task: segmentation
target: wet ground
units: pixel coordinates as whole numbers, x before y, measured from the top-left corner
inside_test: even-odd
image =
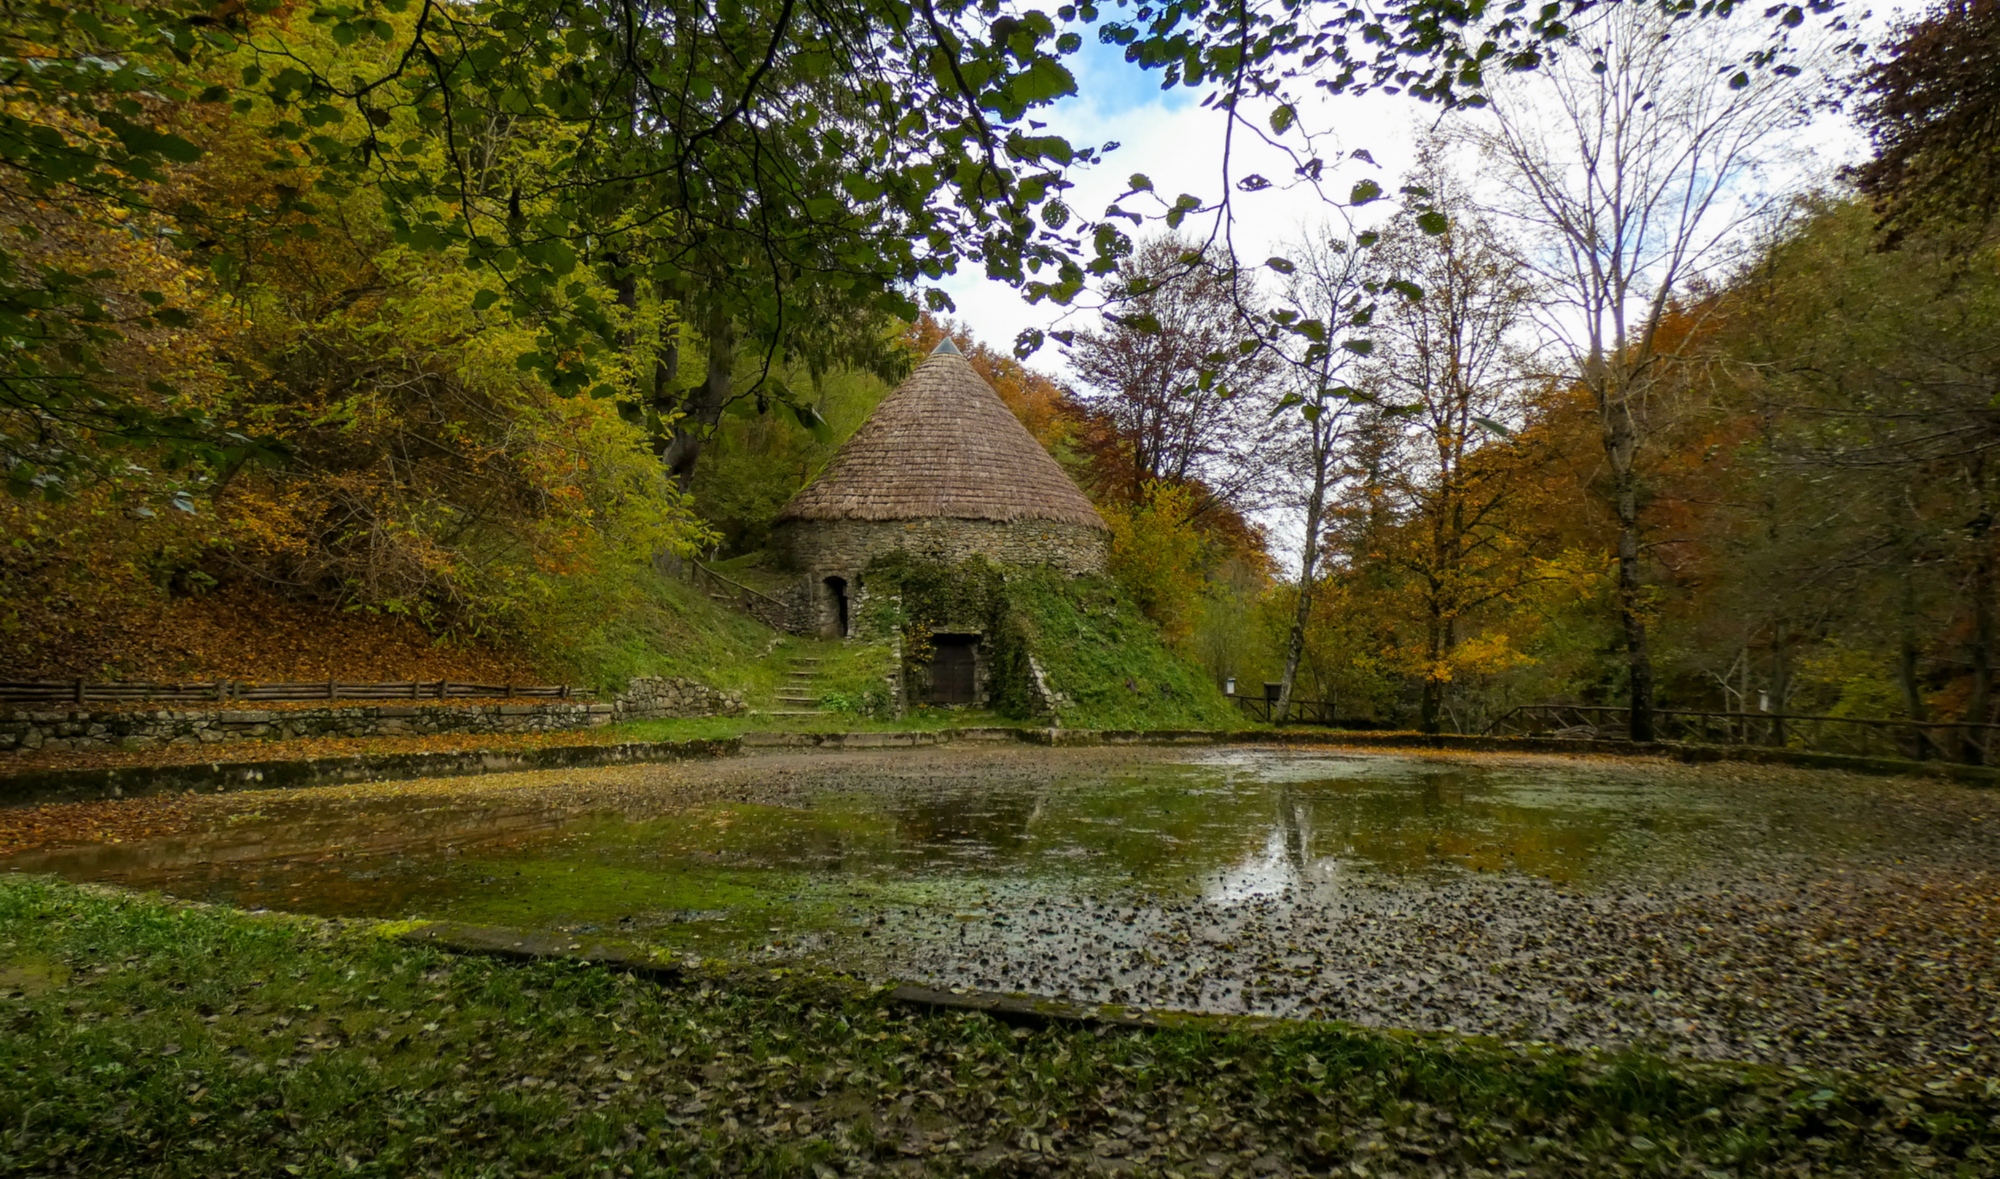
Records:
[[[0,867],[165,890],[183,897],[339,916],[422,917],[632,936],[692,953],[808,961],[882,977],[1177,1009],[1275,1014],[1603,1046],[1639,1045],[1700,1057],[1992,1074],[2000,1070],[2000,795],[1956,785],[1765,768],[1483,756],[1432,757],[1261,750],[947,750],[769,756],[728,761],[0,811]]]

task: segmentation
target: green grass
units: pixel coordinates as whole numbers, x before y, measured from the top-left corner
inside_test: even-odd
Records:
[[[1010,606],[1021,621],[1030,647],[1052,687],[1073,702],[1062,715],[1066,727],[1113,729],[1241,729],[1245,720],[1202,670],[1172,650],[1111,578],[1069,578],[1044,569],[1010,577],[1006,587]]]
[[[562,628],[562,647],[544,661],[560,665],[571,677],[613,692],[637,675],[685,676],[720,689],[741,692],[755,714],[787,709],[776,697],[803,656],[818,659],[813,688],[825,718],[754,717],[722,723],[654,722],[628,727],[644,740],[730,735],[751,729],[882,729],[931,729],[971,724],[1031,722],[963,712],[913,710],[903,721],[889,721],[887,679],[898,672],[893,648],[887,643],[842,642],[779,634],[687,584],[647,574],[595,610],[574,601],[563,606],[564,618],[587,619]],[[1232,729],[1244,727],[1243,718],[1199,669],[1171,649],[1110,578],[1069,578],[1047,570],[1016,571],[1005,583],[1006,605],[1053,688],[1068,699],[1060,723],[1071,728],[1140,729]],[[761,553],[719,564],[724,573],[752,585],[771,579]]]
[[[635,676],[683,676],[726,689],[737,670],[756,663],[771,640],[773,631],[747,616],[713,601],[690,584],[643,570],[613,585],[600,584],[603,578],[573,586],[577,600],[559,601],[552,606],[552,625],[537,640],[541,662],[563,678],[615,693]]]
[[[1086,1175],[1122,1159],[1136,1175],[1292,1173],[1586,1176],[1992,1174],[1999,1103],[1980,1082],[1949,1091],[1812,1072],[1679,1063],[1638,1055],[1589,1055],[1307,1023],[1252,1027],[1197,1020],[1154,1032],[1011,1028],[985,1015],[914,1013],[857,984],[770,971],[705,970],[674,986],[577,963],[510,964],[392,941],[381,928],[193,907],[17,876],[0,882],[0,1174],[237,1175]]]

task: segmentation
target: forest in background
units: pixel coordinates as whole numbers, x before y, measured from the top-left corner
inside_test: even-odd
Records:
[[[653,32],[646,51],[725,80],[765,66],[734,106],[729,83],[639,100],[616,58],[619,6],[570,8],[551,33],[501,6],[7,8],[8,86],[0,189],[9,367],[0,380],[10,498],[0,502],[0,673],[22,676],[569,678],[598,683],[744,658],[749,644],[661,567],[761,550],[776,512],[945,330],[1099,506],[1114,531],[1114,573],[1180,652],[1248,693],[1270,680],[1359,722],[1475,731],[1517,703],[1667,706],[1985,721],[1993,718],[1997,255],[1992,90],[2000,8],[1947,3],[1868,54],[1732,76],[1742,32],[1623,4],[1533,35],[1569,51],[1488,84],[1393,191],[1365,180],[1284,255],[1249,266],[1220,246],[1186,196],[1129,238],[1062,206],[1055,178],[1088,151],[1024,135],[1031,113],[1074,88],[1060,61],[1074,32],[960,6],[960,58],[982,60],[991,126],[1016,128],[1002,164],[950,78],[883,67],[877,92],[838,72],[839,21],[776,50],[791,8],[711,14]],[[1063,384],[947,319],[946,302],[920,290],[967,241],[989,271],[1068,300],[1091,279],[1105,298],[1090,327],[1057,335],[1075,379]],[[1844,93],[1875,154],[1851,175],[1775,174],[1786,140],[1829,93]],[[893,96],[916,115],[880,142],[859,137]],[[665,132],[597,117],[607,104],[652,111]],[[1405,60],[1450,61],[1459,47],[1397,42]],[[427,81],[402,68],[417,46],[443,69]]]

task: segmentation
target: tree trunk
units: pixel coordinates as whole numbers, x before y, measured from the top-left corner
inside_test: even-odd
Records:
[[[1781,616],[1773,621],[1772,634],[1771,713],[1769,743],[1774,746],[1784,746],[1787,738],[1783,717],[1789,692],[1790,670],[1788,658],[1789,635],[1786,620]]]
[[[1326,456],[1316,443],[1314,478],[1308,501],[1298,603],[1288,640],[1279,696],[1272,713],[1272,722],[1282,724],[1288,720],[1297,671],[1302,655],[1312,604],[1320,528],[1326,489]]]
[[[701,385],[690,390],[682,415],[674,424],[661,456],[668,473],[683,490],[687,489],[703,445],[717,424],[730,396],[737,340],[736,328],[725,312],[717,311],[710,315],[704,327],[708,351],[705,379]]]
[[[1963,719],[1968,726],[1963,732],[1962,745],[1963,758],[1969,764],[1985,764],[1987,731],[1972,726],[1982,726],[1991,722],[1995,617],[1993,600],[1995,577],[1991,540],[1992,517],[1983,511],[1971,529],[1975,550],[1971,590],[1974,631],[1970,660],[1972,671],[1972,689]]]
[[[1420,727],[1423,733],[1434,735],[1440,731],[1445,682],[1438,673],[1439,665],[1451,648],[1450,624],[1443,616],[1439,604],[1434,598],[1430,606],[1427,624],[1426,669],[1421,698]]]
[[[1907,563],[1902,570],[1899,599],[1899,639],[1898,684],[1904,699],[1907,716],[1917,725],[1913,744],[1914,756],[1919,760],[1929,759],[1934,743],[1927,728],[1922,727],[1929,720],[1918,677],[1920,650],[1917,634],[1917,613],[1914,577]]]
[[[1630,712],[1629,735],[1634,742],[1654,741],[1654,681],[1643,599],[1643,584],[1639,559],[1639,492],[1636,468],[1638,433],[1628,399],[1621,395],[1604,400],[1604,441],[1613,483],[1613,504],[1618,524],[1617,552],[1618,570],[1617,586],[1619,614],[1628,652]]]
[[[678,301],[664,285],[657,291],[662,306],[654,364],[652,398],[657,412],[664,414],[677,407],[681,394],[678,388],[681,324]],[[673,306],[671,313],[666,309]]]

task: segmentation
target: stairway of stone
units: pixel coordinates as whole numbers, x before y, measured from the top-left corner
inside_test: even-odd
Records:
[[[814,656],[798,655],[793,657],[786,679],[776,690],[776,707],[768,715],[786,717],[821,716],[815,682],[820,660]]]

